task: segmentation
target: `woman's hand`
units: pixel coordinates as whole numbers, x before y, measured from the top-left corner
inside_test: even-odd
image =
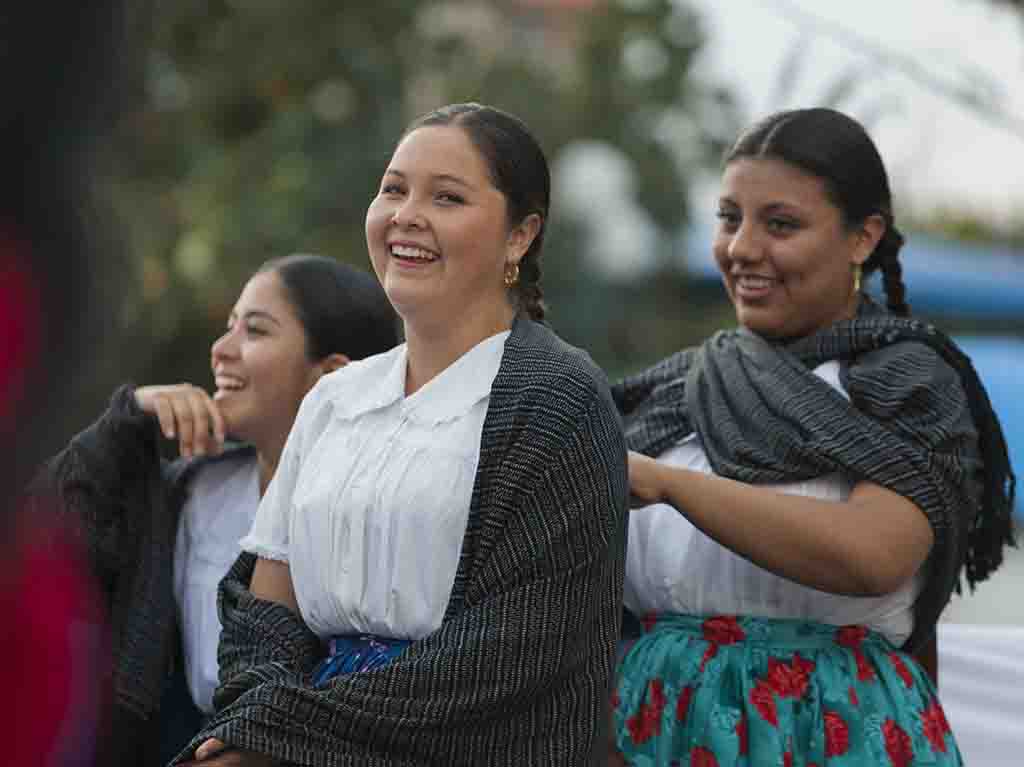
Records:
[[[665,491],[661,480],[660,467],[657,461],[653,459],[631,450],[628,454],[628,464],[629,480],[631,495],[630,502],[631,508],[637,508],[665,501]]]
[[[193,761],[182,763],[181,767],[274,767],[276,761],[270,757],[259,753],[243,749],[238,749],[228,746],[218,739],[210,738],[203,743],[197,750]]]
[[[181,457],[189,457],[220,453],[226,436],[226,424],[217,404],[202,388],[189,384],[138,387],[133,394],[141,410],[157,417],[163,435],[168,439],[177,439]]]

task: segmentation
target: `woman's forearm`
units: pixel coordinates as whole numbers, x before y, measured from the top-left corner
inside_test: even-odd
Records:
[[[765,569],[806,586],[833,593],[864,596],[891,593],[905,583],[924,562],[934,539],[926,516],[912,503],[885,488],[866,482],[857,485],[847,501],[835,502],[788,494],[711,475],[667,466],[644,458],[663,499],[684,514],[697,527],[719,543]],[[635,462],[631,455],[631,475]]]

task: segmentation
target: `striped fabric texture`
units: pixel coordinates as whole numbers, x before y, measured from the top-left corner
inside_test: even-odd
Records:
[[[253,449],[232,442],[219,457],[168,461],[160,459],[157,421],[138,408],[132,385],[123,385],[114,392],[109,409],[93,424],[75,436],[64,450],[50,460],[36,479],[36,493],[59,498],[64,512],[74,515],[82,530],[90,562],[109,611],[112,666],[110,710],[103,717],[108,726],[101,735],[96,763],[107,765],[153,763],[158,742],[160,702],[173,658],[181,649],[173,590],[173,554],[179,514],[195,473],[211,462],[254,459]]]
[[[585,354],[563,343],[546,327],[519,316],[514,325],[491,394],[466,535],[445,619],[439,631],[412,645],[384,668],[337,677],[327,689],[313,690],[309,675],[325,650],[298,617],[282,606],[255,599],[247,589],[255,559],[243,553],[221,585],[221,685],[215,698],[217,714],[177,761],[185,760],[208,737],[267,754],[287,764],[323,767],[338,765],[419,765],[558,766],[591,764],[608,746],[603,738],[614,650],[619,628],[624,565],[627,482],[624,439],[603,375]]]
[[[699,347],[684,350],[613,387],[613,395],[625,419],[628,447],[654,457],[686,435],[697,431],[716,474],[752,484],[797,481],[832,472],[877,483],[913,501],[927,515],[935,534],[927,582],[915,605],[915,629],[905,646],[911,650],[929,637],[965,566],[974,580],[982,580],[999,562],[1002,544],[1011,540],[1012,472],[984,465],[982,444],[1005,444],[973,367],[949,339],[932,326],[917,320],[893,316],[867,302],[857,317],[791,343],[772,343],[744,329],[718,332]],[[849,401],[810,371],[828,360],[840,360]]]

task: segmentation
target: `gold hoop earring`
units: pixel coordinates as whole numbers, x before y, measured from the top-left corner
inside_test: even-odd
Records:
[[[853,289],[855,293],[859,293],[861,291],[862,279],[862,264],[853,264]]]
[[[504,275],[504,283],[506,287],[511,288],[518,282],[520,269],[518,263],[506,264]]]

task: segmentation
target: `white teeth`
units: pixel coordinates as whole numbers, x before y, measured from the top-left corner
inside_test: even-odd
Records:
[[[753,289],[761,289],[769,287],[774,281],[768,278],[746,275],[739,277],[738,282],[741,286]]]
[[[395,244],[391,248],[392,255],[407,259],[422,261],[432,261],[437,260],[438,256],[427,250],[413,246]]]
[[[244,382],[240,379],[230,376],[222,376],[215,376],[215,384],[218,389],[236,391],[244,388]]]

